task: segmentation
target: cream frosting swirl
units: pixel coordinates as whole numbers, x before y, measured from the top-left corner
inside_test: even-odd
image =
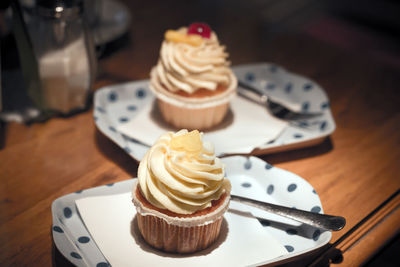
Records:
[[[187,130],[182,130],[176,133],[169,132],[161,136],[156,142],[148,151],[140,163],[138,170],[138,179],[141,193],[150,203],[156,207],[174,212],[180,214],[191,214],[197,211],[211,206],[211,201],[218,199],[224,193],[230,193],[230,185],[229,181],[225,176],[225,169],[224,165],[214,153],[214,146],[209,142],[202,141],[202,134],[196,130],[189,133]]]
[[[227,61],[228,55],[225,51],[225,46],[220,45],[216,33],[212,32],[210,38],[202,38],[203,41],[198,47],[187,43],[164,40],[161,46],[159,61],[156,66],[152,69],[150,83],[153,88],[160,91],[164,88],[169,91],[174,92],[181,90],[191,94],[202,88],[213,91],[217,89],[219,85],[228,86],[236,81],[230,67],[230,62]],[[187,34],[187,28],[183,27],[177,30],[180,33]]]

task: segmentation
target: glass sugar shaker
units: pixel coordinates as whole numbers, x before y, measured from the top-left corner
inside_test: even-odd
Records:
[[[37,60],[41,86],[41,95],[44,105],[44,109],[65,115],[85,109],[88,105],[88,101],[93,83],[95,78],[97,63],[95,55],[95,48],[91,34],[88,29],[83,18],[83,0],[38,0],[36,8],[36,15],[30,25],[29,30]]]

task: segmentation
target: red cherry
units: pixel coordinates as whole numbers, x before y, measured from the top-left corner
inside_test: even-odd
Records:
[[[196,34],[201,36],[205,38],[210,38],[211,34],[211,30],[209,26],[207,24],[203,23],[193,23],[189,26],[187,34]]]

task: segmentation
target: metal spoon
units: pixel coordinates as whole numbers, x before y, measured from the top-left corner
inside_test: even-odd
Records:
[[[235,201],[267,211],[275,214],[295,220],[303,223],[326,230],[337,231],[341,230],[345,226],[346,222],[345,218],[340,216],[336,216],[324,214],[315,213],[307,211],[295,209],[260,201],[240,196],[235,195],[231,195],[231,200]]]
[[[250,100],[267,107],[271,114],[281,119],[288,120],[293,120],[308,119],[317,117],[323,114],[322,112],[304,112],[300,110],[295,110],[283,104],[267,95],[267,93],[258,89],[255,87],[249,84],[239,80],[238,83],[239,87],[238,88],[238,93],[242,96]]]

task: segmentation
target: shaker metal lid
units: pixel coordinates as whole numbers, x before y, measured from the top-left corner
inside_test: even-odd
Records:
[[[65,18],[74,17],[80,14],[82,14],[83,10],[83,0],[37,0],[37,10],[38,14],[45,17],[54,18]]]

